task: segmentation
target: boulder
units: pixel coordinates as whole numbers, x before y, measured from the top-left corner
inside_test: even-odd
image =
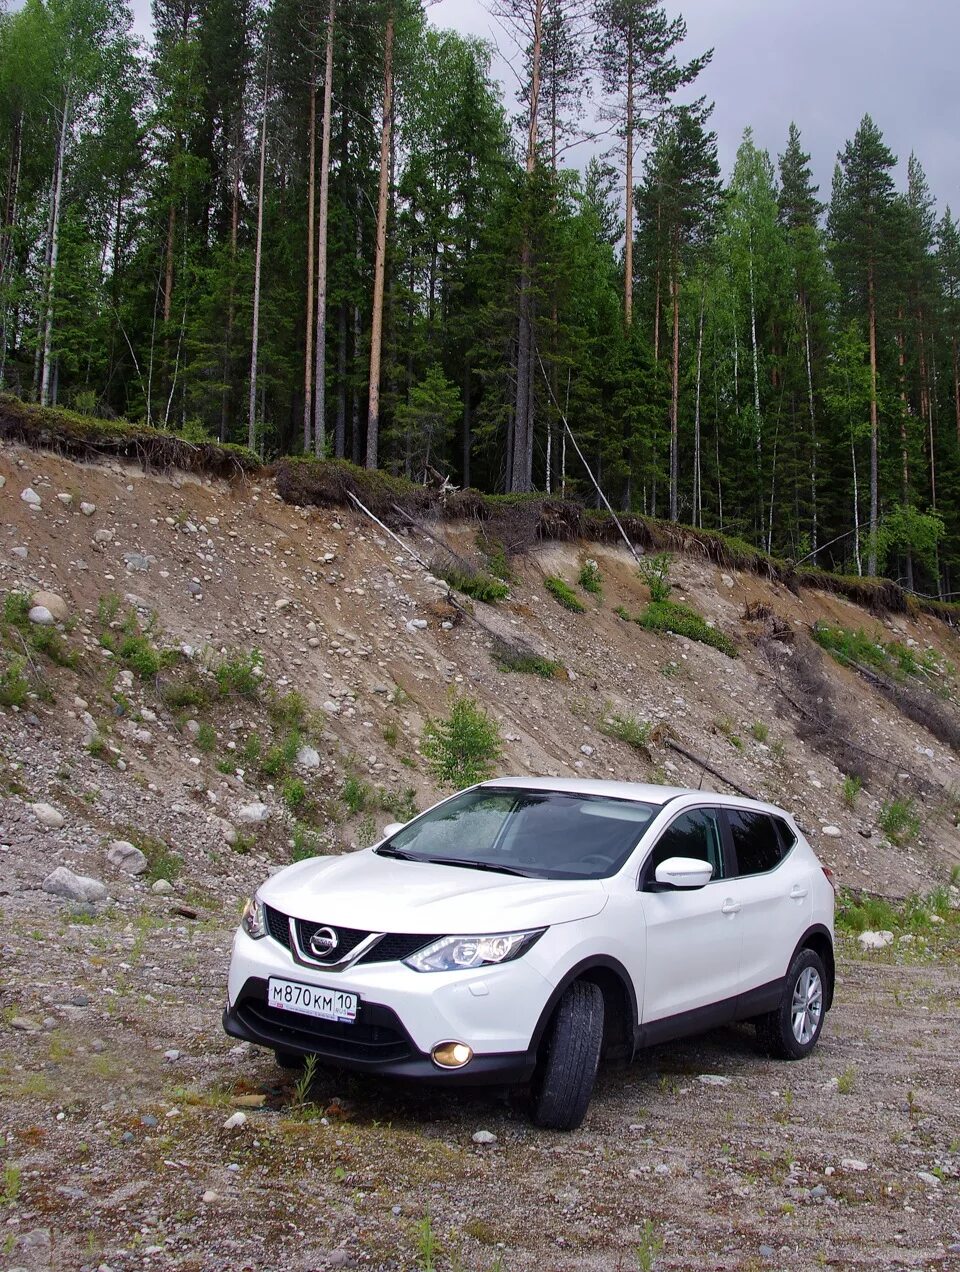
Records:
[[[31,623],[42,626],[52,626],[56,621],[52,612],[44,606],[38,605],[33,605],[28,612],[28,618]]]
[[[65,820],[63,814],[49,803],[39,802],[28,805],[30,809],[40,824],[49,829],[59,829],[63,827]]]
[[[39,508],[41,505],[41,498],[30,486],[22,491],[21,496],[22,501],[32,508]]]
[[[64,622],[69,616],[69,608],[66,601],[58,594],[50,591],[39,590],[32,594],[31,602],[34,607],[42,607],[49,611],[57,622]]]
[[[107,850],[106,859],[114,867],[128,874],[137,875],[144,873],[148,867],[148,861],[144,853],[129,841],[118,840],[110,843]]]
[[[271,814],[268,806],[260,802],[253,802],[240,806],[236,819],[245,824],[261,824],[267,821]]]
[[[313,747],[309,745],[304,745],[298,750],[296,760],[298,766],[303,769],[315,769],[319,767],[320,763],[320,756],[318,751]]]
[[[102,882],[91,877],[78,875],[64,866],[59,866],[43,880],[42,889],[46,892],[72,901],[83,902],[91,902],[100,901],[106,898],[107,892]]]
[[[878,950],[886,947],[894,942],[894,933],[888,930],[877,931],[869,930],[861,933],[857,939],[862,950]]]

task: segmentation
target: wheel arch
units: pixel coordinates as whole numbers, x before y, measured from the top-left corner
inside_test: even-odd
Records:
[[[623,964],[610,956],[596,955],[582,960],[567,971],[555,987],[541,1013],[531,1038],[530,1051],[538,1050],[559,1002],[570,985],[579,980],[586,980],[598,985],[604,997],[604,1024],[603,1057],[632,1059],[635,1050],[639,1016],[636,993],[629,974]]]
[[[820,923],[808,929],[798,942],[790,960],[789,966],[800,951],[806,948],[813,950],[820,958],[824,966],[827,980],[825,998],[825,1009],[829,1010],[833,1005],[836,974],[836,967],[832,936],[828,928]]]

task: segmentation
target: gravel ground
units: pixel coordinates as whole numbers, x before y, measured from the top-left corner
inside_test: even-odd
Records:
[[[219,1028],[230,942],[241,899],[288,857],[307,823],[317,851],[343,851],[369,840],[405,800],[424,808],[437,794],[414,745],[426,717],[444,710],[450,692],[466,686],[501,722],[505,770],[699,782],[699,770],[658,747],[648,759],[601,732],[606,710],[669,721],[683,741],[733,777],[792,808],[842,881],[897,895],[946,883],[960,853],[956,824],[957,757],[846,671],[824,664],[858,737],[915,773],[924,793],[919,834],[897,849],[877,831],[886,777],[845,807],[838,770],[797,735],[739,621],[744,602],[761,599],[797,628],[820,616],[935,649],[938,657],[960,663],[958,638],[934,621],[875,620],[834,598],[773,592],[762,581],[679,560],[671,571],[678,592],[743,643],[739,660],[620,621],[612,607],[640,608],[645,594],[623,552],[598,548],[605,594],[584,616],[568,616],[542,590],[545,573],[575,579],[582,551],[557,544],[519,563],[509,605],[478,608],[485,624],[564,662],[567,681],[503,675],[491,663],[488,634],[450,609],[443,590],[355,516],[282,506],[267,483],[231,488],[2,450],[0,591],[47,589],[63,598],[70,618],[55,629],[75,668],[32,645],[31,628],[2,623],[2,657],[26,656],[33,695],[17,709],[0,709],[0,1205],[2,1266],[31,1269],[428,1269],[515,1272],[556,1269],[960,1268],[960,954],[956,920],[903,935],[875,954],[844,946],[837,1003],[813,1057],[792,1066],[762,1058],[746,1026],[649,1052],[630,1067],[604,1072],[583,1128],[569,1136],[534,1131],[519,1093],[443,1093],[323,1073],[300,1091],[268,1054],[226,1038]],[[112,594],[156,621],[155,647],[186,648],[171,675],[190,676],[205,662],[259,646],[265,657],[260,692],[192,707],[165,702],[167,676],[141,675],[104,650],[102,600]],[[307,698],[302,733],[314,756],[272,776],[263,768],[270,746],[284,743],[283,703],[294,688]],[[58,867],[97,880],[92,902],[54,896],[42,886]],[[127,874],[111,846],[119,839],[145,853],[144,873]],[[292,816],[287,778],[305,782],[308,811]],[[345,774],[367,792],[357,808],[344,801]],[[472,550],[473,529],[447,528],[460,551]],[[42,501],[34,512],[18,496],[29,484]]]

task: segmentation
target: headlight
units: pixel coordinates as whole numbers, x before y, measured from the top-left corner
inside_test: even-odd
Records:
[[[434,972],[475,968],[483,965],[503,963],[517,957],[532,945],[543,933],[545,928],[517,932],[475,936],[450,936],[441,938],[404,961],[412,969],[422,972]]]
[[[263,938],[267,933],[266,921],[263,904],[257,897],[251,897],[245,903],[241,917],[241,928],[248,936],[255,940]]]

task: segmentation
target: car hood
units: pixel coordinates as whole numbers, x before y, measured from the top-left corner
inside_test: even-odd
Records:
[[[287,914],[313,921],[363,930],[436,934],[474,934],[525,929],[586,918],[598,913],[607,902],[607,892],[599,880],[562,881],[526,878],[448,865],[390,859],[365,850],[345,856],[307,860],[282,870],[267,881],[257,892],[264,902]]]

